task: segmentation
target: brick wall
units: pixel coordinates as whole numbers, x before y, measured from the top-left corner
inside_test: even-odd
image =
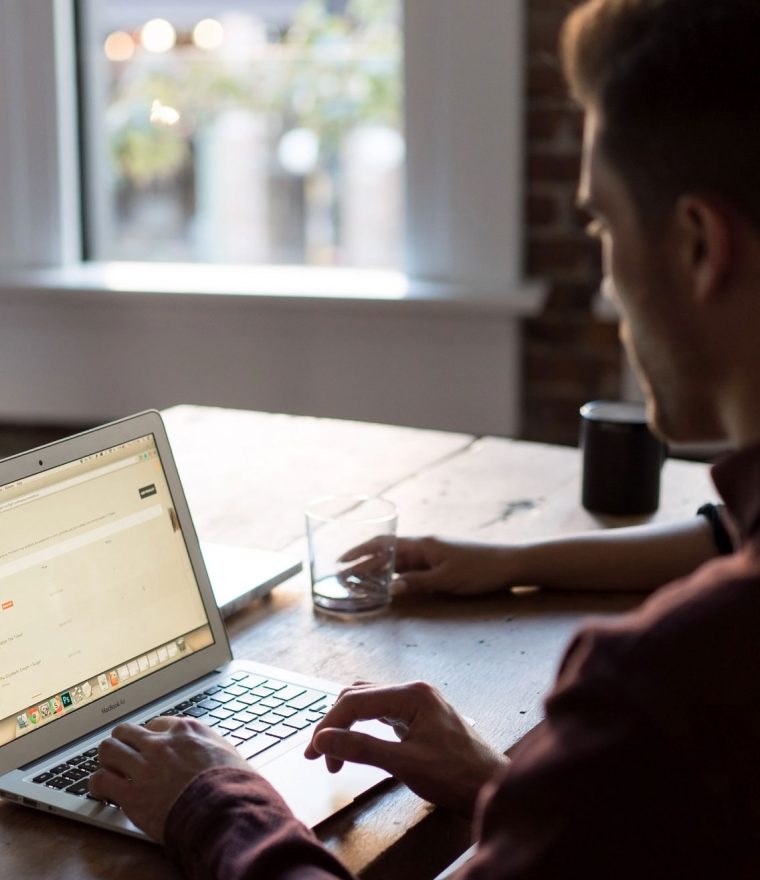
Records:
[[[576,445],[578,434],[578,408],[587,399],[618,397],[621,361],[616,325],[593,319],[590,308],[601,278],[598,244],[584,234],[587,219],[576,210],[574,203],[580,159],[582,127],[581,113],[569,102],[557,58],[557,39],[562,19],[575,3],[571,0],[526,0],[528,27],[527,116],[526,271],[529,276],[546,278],[550,286],[545,313],[525,324],[523,435],[529,439]]]

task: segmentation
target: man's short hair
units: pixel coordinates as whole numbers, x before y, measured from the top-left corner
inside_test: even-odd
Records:
[[[655,224],[682,193],[704,193],[727,200],[760,230],[760,0],[589,0],[571,13],[564,24],[561,42],[562,61],[571,90],[580,103],[599,112],[601,127],[599,142],[606,159],[626,182],[643,221]]]

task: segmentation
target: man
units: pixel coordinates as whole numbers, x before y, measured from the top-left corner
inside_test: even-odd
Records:
[[[523,743],[510,763],[485,745],[431,687],[417,683],[390,689],[363,685],[348,689],[317,729],[306,755],[324,756],[333,772],[347,759],[379,764],[430,800],[476,816],[477,852],[461,877],[545,878],[760,877],[760,703],[756,681],[760,664],[760,212],[760,105],[756,93],[760,6],[755,0],[590,0],[571,15],[563,33],[563,58],[573,92],[587,113],[579,202],[594,216],[593,232],[601,239],[608,290],[621,309],[621,334],[645,387],[651,424],[668,440],[730,439],[738,451],[715,468],[714,477],[741,538],[740,548],[655,594],[639,611],[585,628],[570,645],[547,705],[547,721]],[[293,819],[274,791],[212,733],[189,719],[160,719],[147,730],[122,724],[100,748],[102,770],[92,778],[93,793],[121,803],[127,814],[168,849],[192,877],[345,878],[350,875]],[[390,718],[402,736],[399,743],[380,742],[347,729],[355,719]]]

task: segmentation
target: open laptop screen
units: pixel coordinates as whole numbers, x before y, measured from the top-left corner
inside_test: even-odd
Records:
[[[154,437],[150,434],[0,487],[0,747],[213,643],[213,637],[174,508]]]

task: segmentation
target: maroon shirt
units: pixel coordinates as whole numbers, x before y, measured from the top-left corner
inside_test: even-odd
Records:
[[[633,613],[586,626],[571,643],[546,706],[546,720],[519,747],[510,766],[482,791],[476,826],[479,845],[475,858],[457,874],[462,878],[525,880],[532,878],[738,878],[760,877],[760,496],[760,446],[731,456],[715,468],[712,474],[742,537],[737,553],[711,561],[691,576],[662,589]],[[244,771],[212,770],[195,780],[180,797],[166,823],[167,848],[190,877],[283,880],[350,876],[294,817],[266,782]]]

